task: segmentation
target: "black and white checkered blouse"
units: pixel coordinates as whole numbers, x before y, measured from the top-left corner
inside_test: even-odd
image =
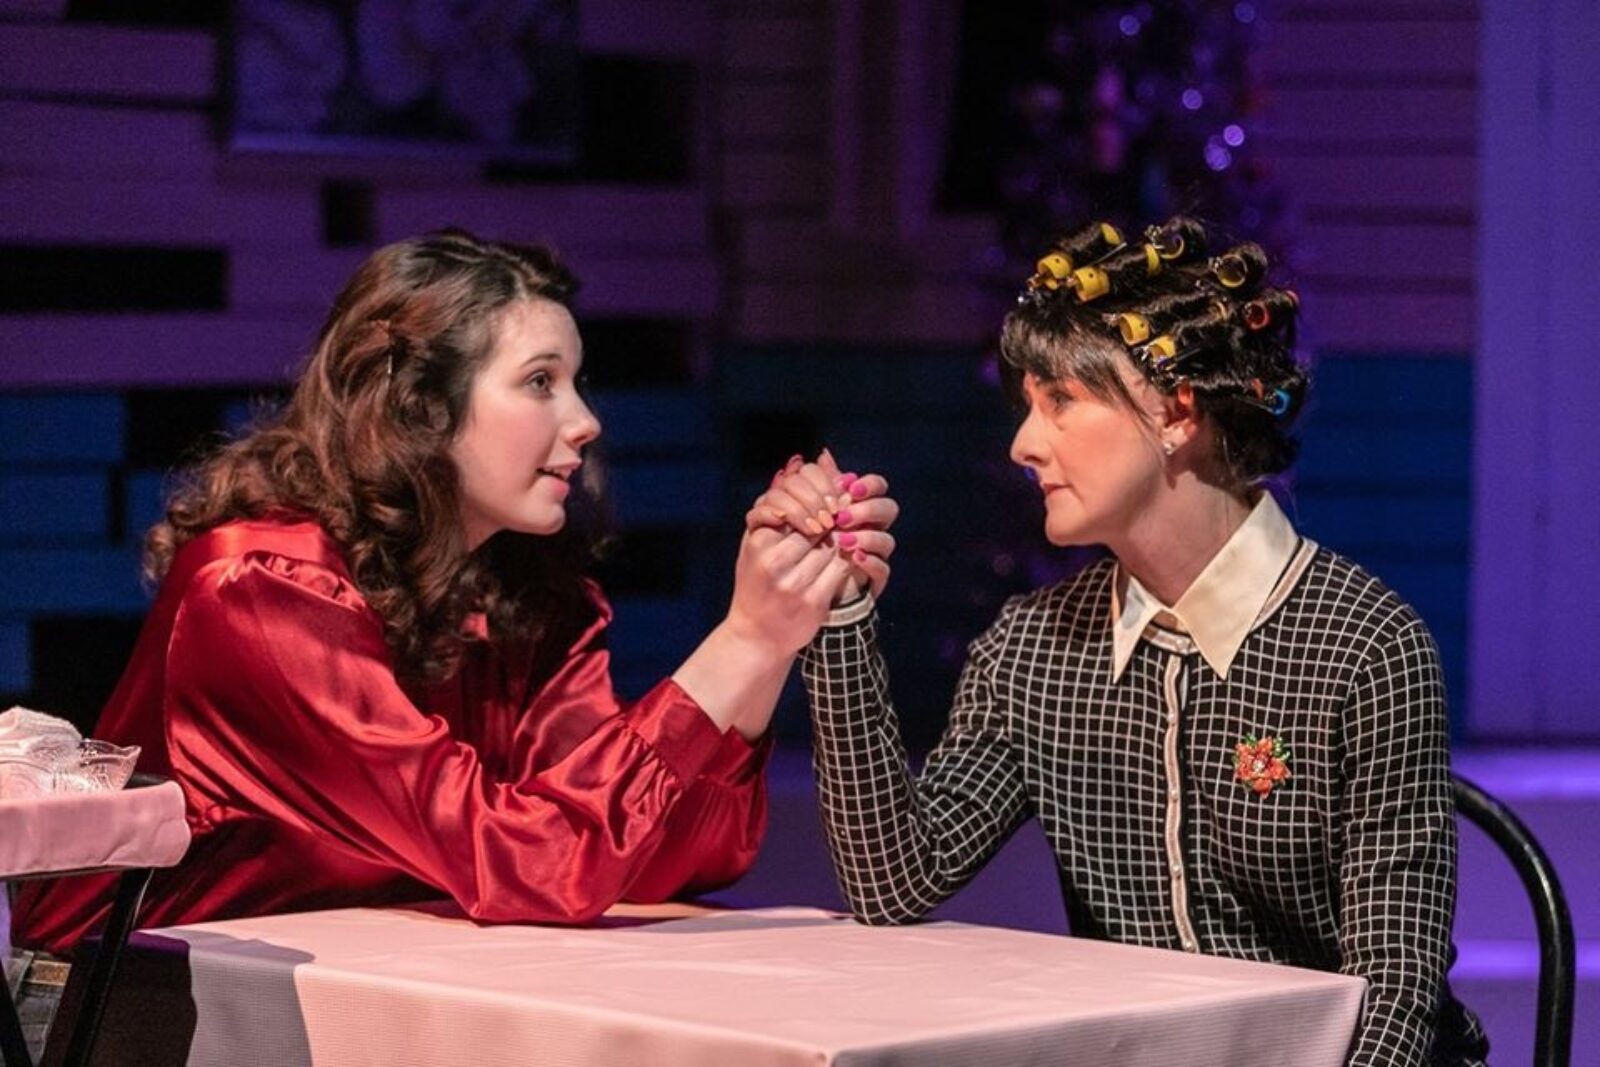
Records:
[[[1443,689],[1436,647],[1420,618],[1380,582],[1343,558],[1303,540],[1223,679],[1204,662],[1185,633],[1150,625],[1120,679],[1113,680],[1111,634],[1115,565],[1102,561],[1064,582],[1009,601],[994,624],[970,648],[947,729],[918,779],[910,774],[878,649],[876,615],[823,629],[802,659],[812,702],[820,801],[839,882],[857,917],[874,924],[915,921],[964,885],[1025,820],[1037,817],[1057,858],[1074,934],[1361,975],[1370,985],[1350,1064],[1480,1063],[1487,1050],[1481,1028],[1449,995],[1443,979],[1452,953],[1456,850]],[[1289,776],[1259,793],[1237,774],[1236,747],[1246,736],[1282,742]]]

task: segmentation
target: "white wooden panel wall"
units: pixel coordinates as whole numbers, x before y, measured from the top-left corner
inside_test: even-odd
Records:
[[[716,314],[726,285],[733,334],[750,340],[811,337],[969,341],[989,328],[963,281],[990,236],[983,220],[941,228],[911,251],[829,228],[836,67],[835,0],[585,1],[581,37],[591,49],[687,59],[715,54],[722,73],[715,119],[718,244],[713,246],[713,215],[701,190],[484,187],[463,164],[237,157],[219,146],[200,106],[209,98],[217,51],[209,33],[58,24],[58,4],[12,2],[1,8],[0,79],[0,241],[222,244],[233,257],[232,290],[242,311],[308,334],[352,257],[318,248],[320,182],[328,176],[375,181],[379,237],[385,240],[452,221],[503,236],[554,240],[589,280],[585,307],[592,313]],[[1312,342],[1327,349],[1464,352],[1474,339],[1472,240],[1475,205],[1476,5],[1472,0],[1289,0],[1262,11],[1271,21],[1261,62],[1267,90],[1260,145],[1292,202]],[[63,361],[47,317],[0,329],[0,342],[27,338],[29,352],[5,351],[0,382],[46,384]],[[277,362],[244,350],[224,373],[251,378]],[[209,316],[185,316],[186,329],[207,329]],[[186,349],[214,348],[200,335]]]
[[[1287,228],[1296,236],[1295,261],[1308,307],[1307,340],[1319,349],[1466,354],[1474,342],[1473,234],[1476,205],[1476,0],[1285,0],[1259,6],[1265,25],[1259,62],[1267,106],[1257,125],[1260,151],[1293,207]],[[840,21],[862,17],[854,0],[728,1],[721,5],[724,56],[719,128],[725,152],[721,197],[729,227],[727,259],[734,332],[745,339],[931,340],[967,343],[993,329],[992,313],[963,290],[992,232],[981,220],[965,220],[898,249],[828,225],[840,171],[838,117],[829,113],[853,50],[840,43]],[[881,41],[871,61],[890,65],[894,42]]]
[[[1468,356],[1475,340],[1474,229],[1477,195],[1476,129],[1478,16],[1476,0],[1286,0],[1260,7],[1265,24],[1259,62],[1266,100],[1258,146],[1288,195],[1299,286],[1305,299],[1307,338],[1315,346],[1344,352],[1377,351]]]
[[[235,154],[220,143],[207,112],[215,90],[219,46],[209,32],[63,23],[60,2],[0,1],[0,243],[204,246],[226,248],[230,262],[228,312],[176,314],[40,314],[0,316],[0,387],[181,382],[262,382],[284,378],[308,345],[332,297],[362,253],[322,246],[320,189],[329,177],[372,183],[378,240],[387,241],[444,225],[462,225],[493,237],[554,242],[585,281],[581,310],[588,315],[653,315],[709,321],[719,310],[721,277],[712,247],[711,211],[704,187],[485,185],[471,163],[344,156]],[[579,35],[585,50],[692,62],[704,69],[715,49],[717,28],[710,0],[583,0]]]
[[[936,219],[927,204],[906,204],[884,191],[905,192],[895,174],[925,153],[925,144],[904,139],[939,134],[913,118],[928,87],[921,79],[919,44],[904,28],[922,22],[924,0],[897,0],[891,9],[855,0],[761,0],[722,3],[723,76],[718,127],[723,142],[722,201],[728,226],[725,246],[732,334],[746,340],[968,341],[980,336],[991,313],[972,288],[974,259],[992,241],[993,219]]]

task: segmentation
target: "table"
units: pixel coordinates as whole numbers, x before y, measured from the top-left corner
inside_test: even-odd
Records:
[[[183,962],[184,975],[143,985],[144,999],[116,1005],[103,1047],[133,1050],[129,1059],[96,1062],[280,1067],[400,1064],[461,1065],[513,1064],[786,1067],[790,1065],[1198,1065],[1341,1065],[1359,1013],[1365,982],[1341,975],[957,923],[872,929],[835,914],[808,908],[680,912],[633,908],[614,911],[596,927],[480,926],[441,906],[410,909],[349,909],[199,924],[136,933],[125,965]],[[177,1019],[189,1033],[150,1044],[136,1031]],[[142,990],[130,972],[116,994],[123,1001]]]
[[[184,796],[176,783],[137,776],[126,789],[115,792],[52,795],[22,800],[0,800],[0,881],[120,869],[174,866],[188,848],[190,833],[184,818]]]
[[[88,966],[81,1007],[71,1034],[52,1034],[51,1046],[68,1040],[64,1063],[71,1065],[86,1063],[92,1052],[100,1020],[121,951],[154,868],[172,866],[182,858],[190,842],[182,792],[175,783],[137,774],[127,788],[114,792],[53,795],[17,800],[0,800],[0,882],[111,871],[124,871],[99,949]],[[8,990],[0,1000],[0,1049],[7,1067],[31,1067],[13,1003]]]

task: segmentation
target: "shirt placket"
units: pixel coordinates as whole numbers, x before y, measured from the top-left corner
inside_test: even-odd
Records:
[[[1178,929],[1183,950],[1198,953],[1199,945],[1189,913],[1187,884],[1190,876],[1185,867],[1181,844],[1182,802],[1183,791],[1179,755],[1181,712],[1187,693],[1187,679],[1184,672],[1184,656],[1169,651],[1164,672],[1163,689],[1165,708],[1162,754],[1166,792],[1164,841],[1169,871],[1169,893],[1174,921]]]

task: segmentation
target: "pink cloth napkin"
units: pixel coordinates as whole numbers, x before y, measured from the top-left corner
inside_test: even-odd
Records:
[[[191,837],[184,816],[184,796],[176,783],[166,782],[159,785],[110,792],[60,795],[0,801],[0,880],[83,870],[172,866],[182,859]]]

